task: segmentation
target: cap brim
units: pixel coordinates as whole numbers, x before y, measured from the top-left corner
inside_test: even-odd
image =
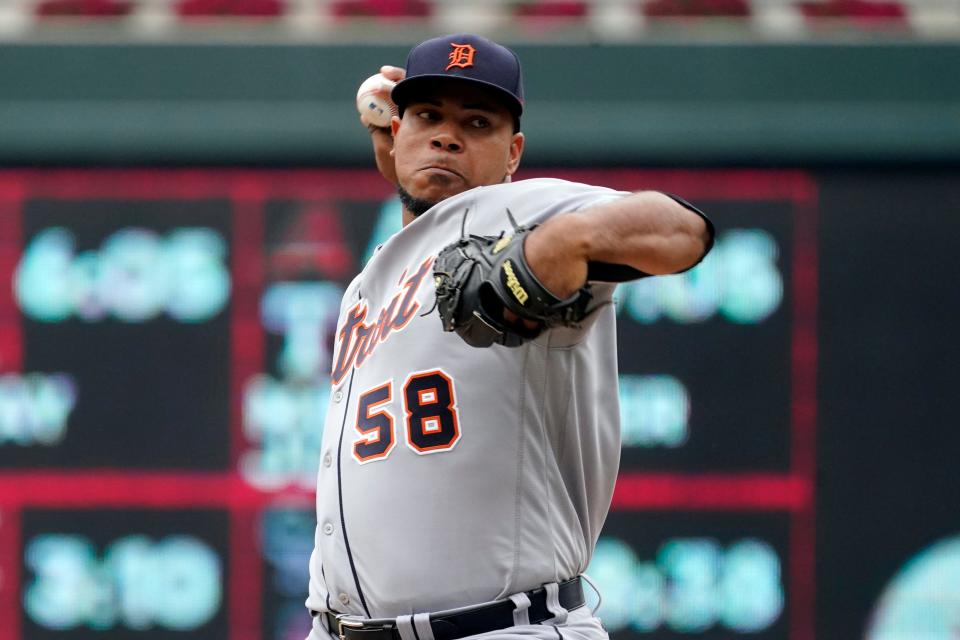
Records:
[[[462,82],[489,88],[502,98],[505,106],[513,115],[519,118],[523,111],[523,103],[516,96],[496,85],[485,81],[472,78],[453,75],[437,74],[424,74],[403,80],[394,86],[391,93],[391,98],[398,107],[401,113],[410,102],[415,99],[416,92],[424,91],[429,85],[436,84],[440,81],[453,81]]]

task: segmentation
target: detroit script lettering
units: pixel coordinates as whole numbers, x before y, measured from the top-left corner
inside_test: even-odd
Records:
[[[391,334],[404,328],[414,316],[420,305],[416,300],[416,294],[432,264],[434,257],[430,257],[421,264],[415,273],[404,281],[388,305],[380,310],[376,322],[369,324],[365,322],[368,312],[367,301],[361,300],[347,312],[345,322],[338,332],[337,337],[338,348],[331,375],[332,385],[338,385],[352,368],[359,367],[374,351],[378,345],[386,341]]]

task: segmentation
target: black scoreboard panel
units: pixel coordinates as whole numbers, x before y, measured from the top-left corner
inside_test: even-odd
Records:
[[[700,266],[685,274],[619,285],[618,334],[624,440],[623,470],[742,471],[748,470],[789,471],[790,463],[793,302],[794,203],[787,201],[721,201],[705,199],[697,202],[714,220],[717,232],[715,249]]]
[[[397,225],[391,191],[373,171],[92,171],[0,171],[0,277],[9,284],[0,289],[0,564],[0,605],[0,638],[200,638],[301,640],[308,623],[301,612],[313,524],[311,488],[318,460],[335,300],[368,255]],[[960,488],[948,460],[956,448],[950,436],[956,296],[951,296],[957,175],[808,174],[790,171],[618,171],[564,171],[562,177],[621,188],[652,186],[681,194],[708,212],[718,227],[718,248],[697,271],[619,287],[618,295],[623,443],[621,483],[590,571],[606,596],[600,612],[616,640],[745,637],[763,639],[879,638],[883,629],[898,628],[924,602],[915,585],[936,585],[951,614],[950,575],[960,523],[950,509]],[[206,571],[145,581],[130,591],[108,577],[186,558]],[[219,605],[178,602],[170,581],[210,585],[218,574]],[[38,601],[76,590],[79,582],[89,587],[81,605],[67,597],[59,622]],[[50,583],[49,558],[66,568]]]
[[[228,517],[220,510],[171,510],[115,509],[51,510],[27,508],[22,515],[23,564],[20,570],[22,601],[22,637],[34,640],[87,640],[97,638],[116,640],[227,640],[226,590],[231,578],[228,566]]]
[[[612,637],[633,640],[644,638],[720,640],[734,636],[762,640],[785,640],[790,637],[789,513],[705,512],[694,514],[673,511],[617,512],[610,515],[587,573],[599,584],[602,597],[600,615]]]
[[[22,197],[6,209],[0,240],[17,259],[7,262],[13,291],[0,307],[18,328],[0,343],[9,377],[21,390],[22,417],[0,425],[9,436],[0,441],[0,462],[13,473],[44,474],[34,491],[0,491],[0,505],[15,514],[0,532],[0,563],[18,562],[19,590],[0,589],[0,606],[19,611],[18,626],[7,629],[8,637],[114,637],[303,638],[310,624],[302,609],[314,523],[310,503],[329,388],[329,364],[340,295],[375,247],[400,226],[397,202],[373,172],[65,171],[10,176]],[[730,631],[758,638],[791,638],[786,622],[800,580],[789,571],[810,505],[808,480],[796,466],[795,256],[800,204],[808,186],[802,174],[600,172],[564,176],[619,187],[660,181],[708,210],[718,229],[716,250],[688,274],[621,285],[618,292],[624,482],[591,569],[609,596],[601,611],[615,637],[718,637]],[[208,571],[123,587],[125,573],[186,558]],[[79,584],[91,584],[90,596],[59,608],[65,619],[51,618],[43,600]],[[763,597],[739,608],[727,600],[745,583]],[[168,594],[175,582],[198,590],[189,602]],[[50,562],[72,565],[73,574],[50,573]],[[222,588],[201,593],[199,584],[211,585],[214,567]],[[746,193],[725,186],[725,176],[747,187]],[[655,487],[646,495],[630,495],[631,487]],[[708,496],[706,503],[688,500],[690,491]],[[647,600],[631,598],[635,589],[646,589]],[[715,480],[719,490],[692,490]],[[161,604],[139,605],[148,595]]]
[[[12,377],[24,390],[24,418],[6,429],[15,436],[0,441],[0,462],[13,472],[44,475],[37,491],[0,491],[18,531],[0,530],[0,564],[18,558],[19,591],[0,590],[0,605],[21,612],[14,637],[114,637],[303,638],[309,627],[303,609],[314,521],[310,503],[329,388],[329,364],[340,295],[375,247],[399,228],[399,209],[389,190],[373,172],[64,171],[10,176],[21,188],[0,236],[16,259],[8,266],[13,292],[0,305],[19,327],[1,346]],[[727,176],[749,187],[745,195],[724,185],[724,175],[600,171],[564,176],[622,188],[659,181],[708,210],[717,227],[717,248],[703,264],[687,274],[621,285],[617,293],[624,444],[622,471],[632,478],[620,492],[592,568],[609,598],[601,611],[615,637],[720,637],[730,630],[760,639],[790,638],[786,624],[796,580],[787,570],[805,503],[782,486],[806,482],[794,462],[794,259],[799,193],[807,193],[804,175],[748,172]],[[174,583],[147,579],[136,587],[122,587],[124,573],[183,556],[199,569],[217,567],[222,584],[213,609],[196,612],[213,594],[196,592],[190,603],[165,594]],[[85,580],[94,586],[89,599],[61,608],[68,621],[47,618],[36,602]],[[764,597],[744,609],[724,602],[744,581]],[[682,497],[711,476],[720,484],[705,505]],[[630,497],[631,486],[657,487],[657,477],[680,492]],[[52,558],[79,568],[67,577],[47,571]],[[675,598],[689,570],[697,588]],[[136,607],[146,593],[161,603],[142,611]],[[650,608],[663,597],[671,604],[650,619]],[[198,589],[204,576],[174,578]],[[642,586],[650,600],[629,597]],[[189,494],[191,476],[204,486]],[[197,505],[221,501],[219,511]]]
[[[6,467],[170,469],[227,470],[229,449],[230,285],[231,206],[226,200],[110,200],[81,197],[74,199],[27,198],[21,207],[22,252],[13,282],[15,299],[21,313],[23,370],[34,376],[37,422],[32,426],[44,441],[40,446],[0,447],[0,465]]]

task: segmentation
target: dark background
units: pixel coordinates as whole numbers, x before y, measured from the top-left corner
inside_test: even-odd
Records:
[[[885,583],[916,553],[939,538],[960,534],[960,476],[957,472],[960,432],[956,427],[960,347],[956,333],[960,317],[960,272],[955,253],[960,234],[960,172],[948,170],[925,171],[907,169],[878,171],[848,170],[820,171],[820,277],[817,562],[818,638],[862,638],[866,614],[873,607]]]
[[[643,513],[615,512],[610,515],[604,527],[603,536],[627,542],[641,562],[651,562],[665,544],[673,541],[694,542],[708,541],[723,549],[728,549],[732,543],[747,539],[758,541],[769,546],[779,559],[781,572],[779,578],[785,594],[782,613],[771,625],[758,631],[736,632],[718,622],[701,632],[681,632],[672,630],[665,624],[651,633],[640,633],[629,630],[622,630],[613,635],[619,638],[631,639],[654,638],[658,640],[681,640],[685,638],[696,638],[700,640],[724,640],[731,637],[743,637],[755,640],[780,640],[788,638],[791,618],[789,556],[789,515],[784,513],[737,513],[710,511],[699,513],[695,516],[677,511],[652,511]]]
[[[63,534],[82,537],[92,543],[98,561],[102,561],[105,548],[119,539],[134,534],[147,537],[153,543],[171,536],[187,536],[204,544],[215,552],[219,560],[223,579],[221,603],[208,622],[190,631],[158,628],[152,624],[145,630],[133,630],[119,624],[112,624],[106,629],[93,629],[83,626],[67,630],[52,630],[36,624],[26,614],[22,618],[23,637],[32,640],[137,640],[141,638],[156,640],[224,640],[227,636],[227,588],[231,577],[228,564],[228,519],[226,511],[190,509],[169,510],[121,509],[67,510],[47,510],[31,509],[24,511],[22,525],[25,546],[38,537],[48,534]],[[32,573],[23,567],[24,576],[32,577]]]
[[[791,343],[793,292],[794,208],[790,202],[698,201],[698,205],[708,212],[719,236],[731,229],[763,229],[775,239],[780,254],[775,264],[783,281],[783,298],[773,315],[755,324],[736,324],[716,313],[702,322],[684,323],[663,319],[643,325],[621,311],[617,318],[620,372],[650,375],[668,372],[685,384],[690,396],[689,440],[679,448],[627,448],[622,452],[621,469],[627,471],[788,471],[790,462]]]
[[[92,323],[73,316],[61,323],[45,323],[23,316],[24,371],[67,372],[78,382],[78,398],[65,439],[54,448],[24,449],[0,448],[0,464],[15,467],[110,467],[115,468],[224,470],[228,464],[229,376],[230,372],[229,333],[230,299],[220,312],[202,322],[178,322],[161,310],[154,318],[138,322],[125,322],[110,314]],[[188,202],[176,201],[93,201],[35,200],[25,204],[22,221],[24,247],[43,229],[63,226],[76,238],[76,253],[101,250],[104,240],[119,229],[140,228],[156,232],[162,238],[178,227],[202,227],[217,231],[229,249],[222,259],[223,268],[230,269],[231,210],[225,201]]]

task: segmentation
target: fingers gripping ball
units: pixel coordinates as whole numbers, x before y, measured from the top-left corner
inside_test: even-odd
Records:
[[[488,347],[494,344],[517,346],[540,335],[544,330],[561,326],[576,327],[588,315],[587,306],[592,298],[589,285],[583,286],[569,298],[562,300],[550,293],[532,273],[523,252],[524,239],[535,227],[518,227],[511,233],[498,236],[466,236],[444,248],[438,255],[433,267],[438,311],[445,331],[454,331],[473,347]],[[510,311],[517,317],[516,321],[506,321],[504,310]],[[535,325],[530,328],[524,319]]]
[[[364,124],[380,127],[386,127],[390,125],[391,116],[398,115],[398,110],[395,104],[390,100],[390,91],[395,83],[378,73],[365,80],[360,86],[358,90],[356,101],[358,111]]]

